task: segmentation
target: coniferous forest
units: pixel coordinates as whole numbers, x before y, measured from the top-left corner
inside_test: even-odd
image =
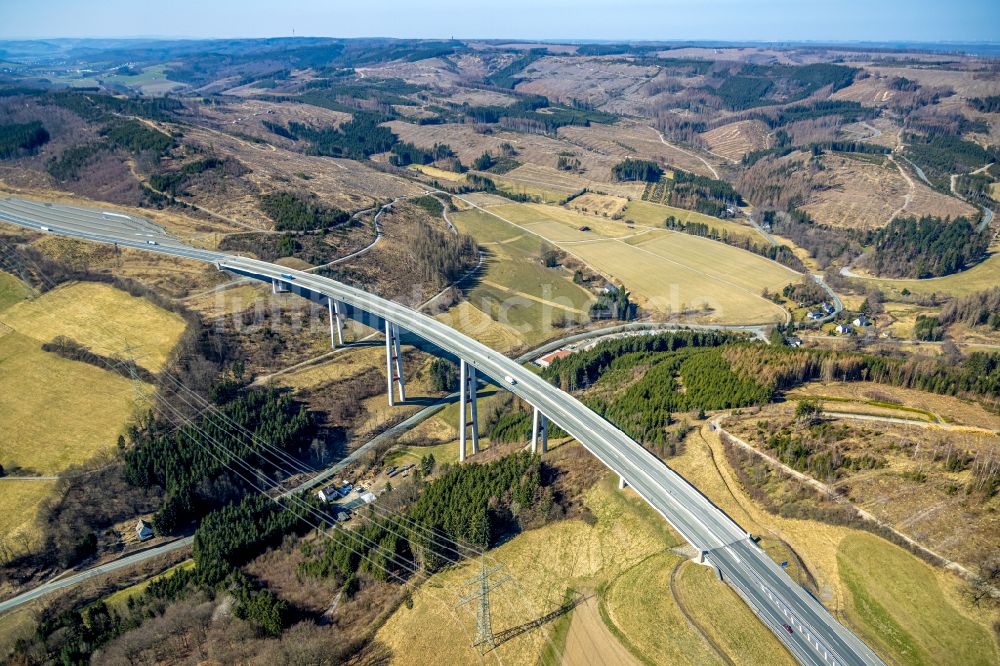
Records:
[[[246,391],[221,405],[218,412],[208,412],[199,418],[197,423],[176,429],[151,417],[139,426],[130,428],[126,443],[124,475],[127,481],[140,487],[156,485],[164,489],[166,495],[163,505],[154,516],[153,523],[157,532],[169,534],[185,526],[193,519],[249,491],[259,491],[256,469],[268,473],[275,468],[274,458],[266,455],[266,447],[272,446],[294,455],[309,445],[316,429],[311,414],[285,394],[273,389]],[[254,435],[252,439],[235,430],[233,423]],[[262,486],[270,485],[265,477]]]
[[[898,278],[926,278],[947,275],[967,269],[982,259],[986,252],[990,239],[988,230],[978,231],[969,220],[962,218],[953,221],[930,217],[919,218],[897,218],[874,234],[873,251],[865,257],[866,265],[877,275]]]

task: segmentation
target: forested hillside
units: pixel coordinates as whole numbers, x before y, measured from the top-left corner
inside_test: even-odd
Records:
[[[898,218],[874,234],[873,249],[865,259],[866,264],[874,274],[896,278],[923,278],[943,276],[967,269],[982,259],[986,252],[990,238],[988,231],[978,232],[970,221],[963,218],[953,221],[925,217],[920,219],[910,218]]]
[[[270,389],[247,391],[222,404],[218,412],[207,412],[195,423],[175,430],[164,423],[149,417],[139,426],[131,428],[123,444],[126,448],[124,477],[132,484],[141,487],[155,485],[166,490],[165,502],[153,518],[154,528],[161,533],[168,534],[183,527],[191,520],[249,491],[258,491],[256,474],[249,471],[259,469],[267,472],[275,468],[273,454],[266,454],[267,447],[275,447],[294,455],[310,444],[315,428],[312,417],[305,407],[296,403],[287,395]],[[249,431],[253,438],[242,436],[233,426]],[[230,467],[243,474],[232,473]]]
[[[327,229],[347,222],[350,218],[350,214],[342,210],[324,205],[315,199],[291,192],[277,192],[265,195],[261,199],[261,208],[275,223],[276,229],[280,231],[310,231]]]
[[[309,576],[334,579],[349,591],[355,588],[359,571],[384,581],[401,581],[409,576],[405,563],[430,571],[467,556],[469,550],[458,545],[485,548],[495,545],[500,537],[519,529],[522,521],[534,516],[543,491],[541,484],[541,461],[535,456],[520,452],[486,464],[463,465],[450,468],[438,479],[425,485],[402,519],[372,516],[350,531],[338,531],[299,568],[302,573]]]
[[[582,390],[585,403],[612,421],[638,442],[662,446],[670,436],[667,429],[675,421],[672,413],[739,408],[770,403],[779,393],[811,380],[871,381],[946,394],[969,396],[995,408],[1000,390],[1000,354],[972,353],[958,366],[941,359],[894,357],[872,354],[797,349],[746,342],[739,337],[717,333],[680,332],[650,336],[636,336],[603,342],[591,349],[557,359],[543,371],[543,377],[569,391]]]
[[[21,154],[33,153],[51,138],[39,120],[27,123],[0,124],[0,159],[6,159]]]

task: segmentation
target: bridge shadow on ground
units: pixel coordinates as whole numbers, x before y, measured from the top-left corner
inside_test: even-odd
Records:
[[[430,406],[438,404],[445,404],[459,401],[459,396],[447,396],[442,398],[438,398],[429,396],[408,396],[406,400],[395,404],[400,405]]]

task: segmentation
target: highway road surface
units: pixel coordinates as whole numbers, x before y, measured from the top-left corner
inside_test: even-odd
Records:
[[[623,479],[693,545],[778,637],[801,664],[882,664],[873,651],[839,622],[767,556],[735,522],[683,478],[609,422],[575,399],[509,358],[431,318],[402,305],[327,278],[257,260],[188,247],[162,232],[97,210],[45,204],[9,198],[0,200],[0,220],[36,230],[213,263],[221,270],[281,285],[295,293],[316,300],[335,299],[347,305],[350,311],[360,311],[394,323],[433,346],[466,360],[476,369],[536,407],[576,439]]]

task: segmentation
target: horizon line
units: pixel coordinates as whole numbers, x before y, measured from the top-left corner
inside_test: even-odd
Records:
[[[685,39],[675,38],[650,39],[606,38],[558,38],[482,37],[403,37],[372,34],[351,37],[328,35],[215,36],[205,37],[174,35],[31,36],[0,37],[0,42],[27,41],[84,40],[102,41],[107,40],[140,41],[188,41],[329,39],[334,40],[356,40],[371,39],[405,41],[472,41],[494,43],[553,44],[569,45],[580,44],[666,45],[675,44],[767,45],[771,46],[807,44],[812,45],[882,45],[891,44],[916,45],[977,45],[1000,46],[1000,41],[982,40],[928,40],[913,38],[889,38],[881,40],[861,39],[792,38],[768,40],[756,39],[741,40],[708,38]]]

